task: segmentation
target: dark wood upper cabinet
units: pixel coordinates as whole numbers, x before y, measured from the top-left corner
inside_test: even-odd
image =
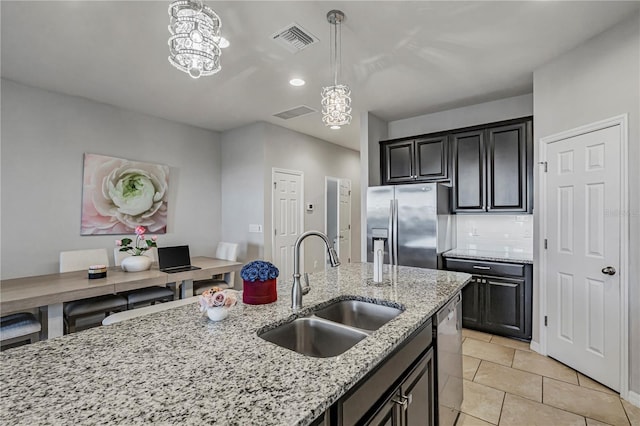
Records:
[[[486,188],[485,169],[486,160],[485,151],[484,130],[476,130],[467,132],[455,133],[451,135],[454,168],[453,177],[453,185],[452,210],[456,212],[466,211],[467,212],[478,212],[485,211],[486,201],[485,186]]]
[[[532,212],[532,191],[533,173],[532,160],[533,152],[532,129],[532,119],[527,118],[487,125],[464,131],[451,133],[453,173],[453,186],[452,211],[457,213],[472,212]]]
[[[382,185],[433,182],[448,182],[453,186],[451,206],[454,213],[515,213],[520,212],[533,213],[533,153],[532,116],[424,135],[385,141],[380,141]]]
[[[488,196],[487,211],[495,211],[524,212],[528,210],[528,197],[529,191],[528,184],[532,179],[532,169],[527,166],[527,159],[532,156],[527,151],[532,144],[527,142],[532,139],[528,134],[530,130],[529,122],[490,128],[487,131],[487,180]]]
[[[433,180],[443,180],[448,178],[448,166],[449,160],[447,135],[441,137],[420,139],[415,141],[415,146],[416,156],[415,160],[416,170],[416,180],[423,182]]]
[[[383,184],[391,184],[442,181],[448,179],[449,159],[448,140],[446,134],[442,136],[407,140],[407,139],[387,141],[381,142],[381,165]]]
[[[386,183],[404,183],[414,181],[414,141],[403,141],[384,145],[383,158],[386,159],[386,163],[383,167],[384,172],[384,176]]]

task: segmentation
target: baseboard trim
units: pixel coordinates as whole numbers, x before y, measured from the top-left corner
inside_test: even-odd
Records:
[[[530,349],[535,352],[540,353],[541,353],[541,351],[539,343],[532,340],[530,343]]]
[[[640,408],[640,393],[632,392],[634,391],[629,391],[627,397],[627,401],[639,408]]]

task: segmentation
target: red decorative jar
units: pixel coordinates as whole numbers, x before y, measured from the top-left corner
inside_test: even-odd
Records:
[[[243,303],[255,305],[271,303],[277,301],[276,278],[264,281],[258,281],[252,282],[243,280]]]

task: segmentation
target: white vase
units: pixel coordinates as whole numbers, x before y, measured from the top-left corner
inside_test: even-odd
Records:
[[[124,271],[128,272],[132,272],[145,271],[150,269],[152,262],[151,258],[143,255],[137,256],[130,256],[123,259],[121,263],[121,267]]]
[[[225,307],[209,307],[211,308],[207,308],[207,315],[211,321],[220,321],[226,318],[229,314],[229,310]]]

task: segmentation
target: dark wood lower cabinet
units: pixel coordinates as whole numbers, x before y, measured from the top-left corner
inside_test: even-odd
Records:
[[[481,312],[482,309],[481,304],[481,283],[477,282],[475,276],[464,288],[462,291],[462,296],[463,326],[470,328],[480,327],[482,323]]]
[[[347,426],[364,425],[433,426],[435,422],[435,383],[433,335],[432,321],[429,321],[405,341],[404,345],[391,355],[330,408],[330,424]]]
[[[429,402],[434,400],[434,368],[433,349],[430,349],[421,359],[404,380],[385,402],[381,405],[379,411],[375,412],[370,419],[363,420],[363,424],[374,426],[384,425],[421,426],[434,425],[434,405]]]
[[[472,280],[468,283],[462,291],[462,321],[463,327],[505,336],[526,340],[531,340],[532,328],[532,265],[525,265],[502,262],[477,261],[465,259],[445,258],[444,263],[444,269],[454,271],[465,272],[473,274]]]
[[[426,402],[434,400],[434,375],[435,377],[433,350],[432,348],[422,359],[409,375],[409,377],[400,385],[400,402],[406,404],[401,409],[403,425],[414,426],[434,424],[434,405]]]
[[[484,319],[483,324],[486,330],[496,334],[511,335],[517,337],[527,337],[525,314],[526,307],[525,288],[525,280],[488,277],[483,277],[484,295],[483,307]]]

